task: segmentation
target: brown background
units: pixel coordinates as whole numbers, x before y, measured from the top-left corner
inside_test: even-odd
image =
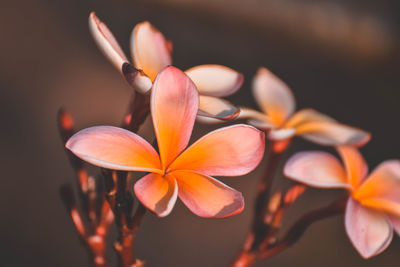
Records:
[[[75,116],[79,128],[101,124],[118,125],[128,100],[130,89],[98,50],[88,32],[87,19],[89,12],[93,10],[107,23],[127,52],[130,31],[135,24],[148,19],[174,42],[174,64],[183,69],[199,64],[210,63],[223,64],[244,72],[246,79],[243,89],[230,98],[235,104],[255,106],[250,91],[250,81],[257,68],[263,64],[281,77],[292,87],[300,107],[313,107],[342,121],[373,132],[373,140],[362,150],[372,168],[385,159],[400,157],[399,96],[400,85],[399,66],[399,37],[400,7],[397,0],[308,1],[304,0],[229,0],[103,1],[95,0],[43,1],[20,1],[2,0],[0,10],[0,108],[1,112],[0,153],[2,167],[0,203],[0,266],[87,266],[87,256],[76,235],[58,195],[58,189],[61,184],[75,181],[57,133],[55,118],[58,108],[63,105]],[[241,215],[221,220],[198,219],[179,202],[170,216],[162,219],[147,214],[137,240],[137,255],[147,261],[149,266],[226,266],[236,252],[244,238],[249,225],[255,188],[263,167],[259,167],[254,173],[244,177],[221,179],[226,183],[242,191],[248,204]],[[295,246],[259,266],[400,266],[400,239],[396,236],[388,250],[372,260],[364,261],[352,247],[344,232],[342,216],[316,223]],[[322,190],[309,190],[290,210],[285,218],[286,226],[303,211],[323,205],[339,196],[340,191]],[[318,148],[298,138],[286,156],[300,150]],[[215,127],[197,126],[196,138]],[[279,184],[287,183],[283,177],[278,177]]]

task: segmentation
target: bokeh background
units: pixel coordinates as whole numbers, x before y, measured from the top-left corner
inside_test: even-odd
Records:
[[[87,20],[90,11],[94,11],[108,25],[127,52],[130,32],[135,24],[148,19],[174,43],[174,64],[183,69],[199,64],[214,63],[227,65],[244,73],[246,79],[243,88],[230,98],[235,104],[256,107],[250,91],[251,79],[259,66],[266,66],[293,87],[299,107],[313,107],[342,121],[372,131],[373,139],[362,151],[372,168],[385,159],[400,157],[399,96],[400,84],[399,43],[400,5],[398,0],[144,0],[119,0],[115,1],[85,0],[21,1],[1,0],[0,11],[0,108],[1,112],[0,155],[2,169],[0,203],[0,252],[1,266],[88,266],[86,251],[80,242],[58,195],[59,187],[65,183],[75,183],[74,174],[67,161],[56,127],[56,112],[61,105],[72,113],[79,128],[102,124],[118,126],[130,95],[130,89],[120,75],[98,50],[88,31]],[[147,260],[147,266],[227,266],[245,238],[250,222],[257,183],[263,169],[261,165],[255,172],[244,177],[221,179],[244,193],[247,206],[241,215],[221,220],[205,220],[192,215],[180,202],[169,217],[161,219],[147,213],[137,238],[136,249],[138,257]],[[390,247],[382,254],[368,261],[363,260],[352,247],[345,234],[342,215],[314,224],[297,244],[286,251],[256,266],[400,266],[400,239],[395,237]],[[285,228],[303,212],[326,204],[339,196],[341,191],[310,189],[289,211],[285,218]],[[318,148],[298,138],[286,156],[298,151]],[[194,139],[216,127],[198,125]],[[277,177],[278,188],[288,182],[282,177]],[[111,251],[110,261],[116,260]]]

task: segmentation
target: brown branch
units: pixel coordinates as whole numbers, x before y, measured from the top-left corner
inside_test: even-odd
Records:
[[[251,228],[241,249],[232,264],[233,267],[243,267],[252,265],[256,260],[254,251],[257,251],[259,247],[264,243],[270,233],[275,231],[268,220],[265,219],[269,217],[268,207],[270,204],[270,188],[281,156],[287,147],[289,143],[275,142],[271,142],[266,159],[266,167],[264,175],[258,186],[257,195],[255,202],[254,213]]]
[[[110,210],[108,203],[104,201],[103,193],[101,187],[95,179],[89,176],[83,161],[78,158],[69,151],[65,149],[71,165],[75,172],[77,177],[78,189],[80,200],[84,213],[89,221],[91,227],[86,227],[76,203],[71,185],[65,185],[60,188],[60,194],[64,204],[69,214],[81,241],[87,249],[92,266],[99,267],[105,267],[107,263],[106,258],[106,238],[109,228],[113,221],[114,217]],[[57,118],[59,132],[64,145],[75,132],[73,119],[64,109],[60,109]]]
[[[134,216],[132,216],[133,204],[133,198],[128,186],[128,172],[114,171],[103,169],[103,175],[105,183],[106,193],[106,198],[114,214],[116,223],[118,230],[118,238],[114,245],[115,250],[118,255],[118,266],[123,267],[141,266],[143,263],[135,258],[134,251],[134,240],[141,221],[147,209],[139,202]],[[150,95],[135,92],[132,96],[122,123],[121,127],[129,130],[133,132],[137,132],[149,114],[150,110]]]
[[[282,201],[282,196],[280,195],[278,200],[279,202],[276,206],[276,208],[271,210],[271,205],[273,206],[270,200],[271,196],[270,192],[272,183],[280,160],[283,153],[290,144],[291,140],[289,139],[282,141],[271,141],[266,159],[266,165],[265,174],[259,184],[255,204],[253,219],[251,228],[242,247],[232,265],[236,267],[245,266],[250,266],[256,260],[255,251],[258,251],[262,247],[266,246],[275,239],[275,235],[278,231],[277,226],[273,225],[274,218],[278,213],[278,209]],[[282,216],[283,211],[282,211],[280,216]]]
[[[283,251],[298,242],[303,235],[310,226],[314,223],[323,219],[338,215],[344,213],[345,205],[348,197],[346,194],[344,197],[340,198],[329,205],[325,207],[317,209],[303,215],[300,219],[296,221],[286,234],[281,240],[277,240],[272,244],[270,243],[268,247],[266,246],[257,250],[242,250],[235,260],[232,266],[237,267],[247,267],[252,265],[259,261],[267,259]]]
[[[133,198],[131,193],[128,188],[128,177],[126,172],[103,170],[103,174],[106,182],[106,198],[111,207],[116,219],[115,221],[118,229],[118,238],[114,245],[115,250],[118,255],[118,266],[123,267],[130,267],[135,264],[141,264],[135,257],[134,252],[134,240],[142,219],[147,209],[139,202],[134,215],[132,217]]]
[[[317,209],[308,213],[304,215],[290,228],[285,236],[273,246],[264,250],[257,255],[257,260],[266,259],[277,254],[289,247],[295,244],[312,224],[323,219],[338,215],[343,213],[345,208],[346,202],[349,196],[345,195],[329,205],[325,207]]]
[[[100,230],[96,229],[93,234],[88,234],[86,228],[76,205],[75,199],[73,195],[73,188],[69,185],[63,185],[60,189],[60,194],[67,211],[70,215],[72,221],[80,239],[82,243],[86,248],[90,257],[90,263],[95,267],[106,267],[106,255],[105,251],[106,245],[105,236],[108,231]],[[100,227],[104,227],[103,225]]]
[[[118,240],[114,245],[119,257],[119,266],[123,267],[140,266],[144,263],[135,259],[133,249],[134,239],[142,218],[145,213],[146,209],[139,203],[138,207],[134,216],[132,216],[133,202],[133,197],[127,186],[128,176],[128,172],[118,172],[103,169],[103,174],[105,185],[105,192],[96,180],[88,175],[83,162],[69,151],[66,151],[70,162],[78,177],[79,191],[79,195],[86,214],[89,220],[92,224],[92,228],[94,235],[88,237],[85,232],[82,220],[76,208],[69,209],[77,230],[85,244],[93,255],[95,263],[104,261],[100,256],[105,253],[105,237],[114,218],[118,229]],[[150,112],[150,94],[132,93],[128,108],[122,123],[122,127],[134,132],[137,132]],[[60,134],[64,144],[75,133],[73,119],[65,110],[61,109],[58,113],[58,126]],[[130,66],[125,66],[123,71],[129,83],[130,72],[135,70]]]
[[[253,250],[257,248],[265,238],[269,231],[271,227],[268,223],[264,222],[267,215],[270,196],[270,192],[273,179],[274,175],[276,172],[279,162],[284,150],[269,149],[266,159],[266,166],[265,173],[263,178],[259,183],[257,195],[255,203],[255,212],[254,214],[251,232],[251,236],[253,240],[251,245],[250,250]],[[271,147],[276,146],[276,143],[272,142]]]
[[[283,194],[279,192],[274,195],[271,199],[268,208],[268,212],[264,220],[270,227],[268,234],[259,246],[258,249],[260,251],[264,250],[272,244],[276,243],[278,234],[280,229],[284,213],[288,207],[296,201],[298,197],[302,195],[306,191],[306,186],[300,184],[296,184],[292,186]]]

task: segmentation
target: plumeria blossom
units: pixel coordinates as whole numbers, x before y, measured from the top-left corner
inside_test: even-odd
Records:
[[[219,129],[204,136],[186,149],[190,138],[198,109],[199,99],[198,92],[192,80],[181,71],[173,67],[169,66],[159,73],[155,80],[151,94],[151,113],[159,150],[159,155],[152,146],[139,136],[129,131],[116,127],[104,126],[92,127],[81,131],[76,134],[67,142],[66,147],[83,160],[98,166],[116,170],[150,172],[134,184],[134,191],[139,200],[149,209],[161,217],[168,215],[179,197],[190,210],[199,216],[219,218],[233,215],[242,211],[244,204],[242,194],[209,176],[236,176],[243,175],[251,171],[259,164],[264,152],[264,133],[249,125],[236,125]]]
[[[89,26],[92,34],[98,46],[115,67],[123,74],[131,86],[141,93],[145,93],[151,89],[152,83],[159,72],[168,65],[172,65],[172,43],[165,38],[163,34],[159,31],[147,21],[137,24],[134,28],[131,35],[131,44],[130,48],[133,62],[132,66],[118,43],[113,35],[106,25],[92,12],[89,17]],[[235,118],[239,113],[239,109],[227,101],[220,98],[234,93],[240,88],[243,82],[243,75],[228,67],[210,64],[211,65],[200,65],[189,69],[185,72],[194,82],[200,94],[199,117],[204,116],[226,120]]]
[[[268,137],[271,140],[287,140],[293,136],[298,135],[308,140],[321,145],[362,145],[368,142],[370,138],[370,134],[362,130],[344,125],[327,116],[312,109],[302,109],[295,113],[295,99],[290,89],[285,83],[264,67],[260,67],[253,81],[253,93],[256,100],[262,110],[262,112],[247,108],[241,108],[241,112],[238,118],[248,119],[249,124],[265,130],[269,130]]]
[[[294,155],[286,164],[284,168],[284,174],[289,178],[313,187],[326,188],[344,188],[350,192],[350,196],[347,202],[345,213],[345,225],[346,231],[353,245],[364,258],[369,258],[380,253],[390,244],[393,234],[393,228],[400,235],[400,160],[387,160],[380,164],[372,173],[368,175],[368,167],[363,157],[356,148],[347,146],[348,147],[339,147],[338,151],[342,159],[344,166],[331,154],[324,152],[301,152]]]

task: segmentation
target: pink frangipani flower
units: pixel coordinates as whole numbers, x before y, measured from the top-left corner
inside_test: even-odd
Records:
[[[361,146],[368,142],[370,138],[370,134],[362,130],[339,123],[327,115],[318,112],[312,109],[303,109],[294,113],[296,104],[295,99],[290,89],[285,83],[264,67],[260,67],[253,81],[253,94],[257,102],[261,108],[262,112],[243,107],[238,118],[245,119],[249,119],[248,123],[258,128],[270,131],[267,136],[271,140],[287,140],[297,135],[302,137],[312,142],[322,145],[352,145]]]
[[[83,160],[98,166],[116,170],[150,172],[145,176],[137,181],[134,187],[135,194],[144,205],[159,216],[165,216],[170,213],[178,196],[191,211],[199,216],[219,218],[233,215],[242,211],[244,204],[242,194],[209,176],[236,176],[243,175],[251,171],[259,164],[264,152],[264,133],[251,126],[243,125],[235,125],[214,131],[206,135],[187,148],[198,109],[199,97],[195,86],[191,79],[181,71],[169,65],[156,76],[151,95],[151,113],[159,150],[159,156],[153,147],[139,136],[129,131],[116,127],[104,126],[92,127],[81,131],[76,134],[67,142],[66,147]]]
[[[294,180],[313,187],[324,188],[344,188],[350,192],[350,196],[347,202],[345,213],[345,225],[346,231],[352,243],[363,258],[370,258],[382,252],[390,244],[393,234],[393,228],[400,235],[400,160],[387,160],[380,164],[372,173],[368,175],[368,167],[364,159],[357,149],[353,147],[338,147],[338,151],[344,164],[344,167],[335,157],[328,153],[315,151],[297,153],[289,159],[284,168],[284,174],[288,177]]]
[[[159,31],[147,21],[137,24],[134,28],[131,35],[131,52],[134,68],[130,63],[113,35],[106,25],[92,12],[89,17],[89,27],[94,38],[98,46],[115,67],[123,74],[131,86],[136,90],[142,93],[149,91],[157,74],[168,65],[172,65],[172,43],[165,38],[163,34]],[[220,65],[209,64],[207,65],[200,65],[189,69],[185,72],[193,81],[200,94],[199,111],[199,117],[205,116],[225,120],[232,119],[239,114],[239,109],[227,101],[220,98],[234,93],[240,88],[243,82],[243,75],[231,68]]]

